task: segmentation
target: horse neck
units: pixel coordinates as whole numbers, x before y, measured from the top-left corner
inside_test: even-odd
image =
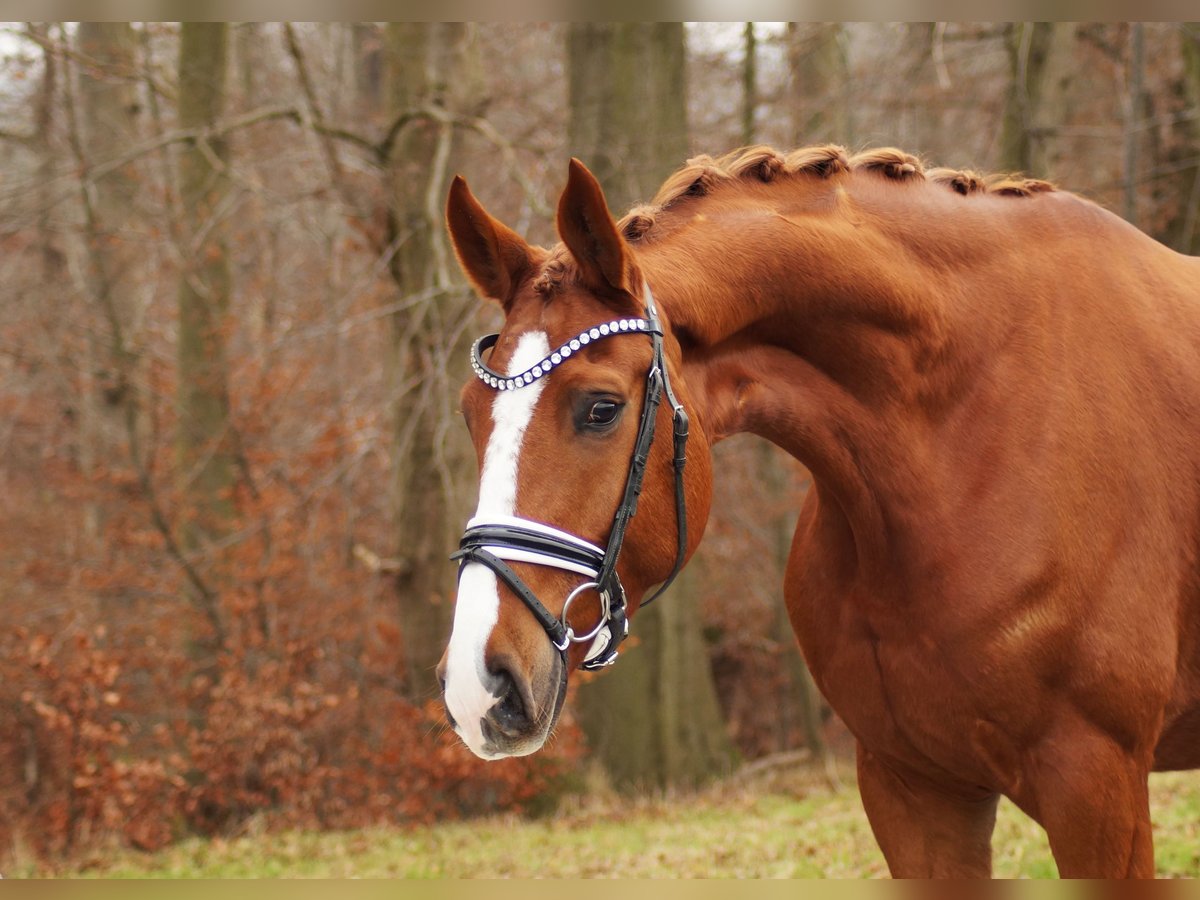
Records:
[[[927,473],[913,471],[925,460],[926,423],[963,390],[963,374],[1002,329],[1002,323],[988,321],[986,292],[979,289],[977,273],[945,270],[945,258],[955,258],[955,247],[945,246],[935,257],[923,258],[922,243],[895,231],[843,217],[790,217],[773,210],[752,215],[742,208],[729,215],[706,214],[703,227],[684,228],[638,256],[682,349],[684,380],[705,431],[713,442],[739,432],[754,432],[783,448],[809,468],[822,501],[842,511],[861,556],[867,544],[888,543],[888,505],[907,505],[914,485],[928,483]],[[962,328],[962,300],[979,312],[971,329]],[[953,229],[948,227],[939,239],[953,243]]]

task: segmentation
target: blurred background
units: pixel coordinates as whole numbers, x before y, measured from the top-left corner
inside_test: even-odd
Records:
[[[536,243],[554,243],[552,211],[572,154],[593,168],[619,215],[693,154],[718,154],[742,144],[900,146],[931,164],[1041,176],[1094,199],[1180,252],[1200,253],[1200,24],[1174,23],[487,23],[8,23],[0,31],[0,812],[0,864],[61,861],[113,846],[155,850],[188,835],[227,835],[260,828],[332,829],[435,821],[503,810],[542,811],[582,791],[676,789],[758,766],[811,764],[830,773],[853,744],[812,687],[782,608],[781,575],[808,476],[800,465],[749,436],[720,444],[714,513],[701,552],[665,598],[638,618],[620,665],[598,677],[578,676],[557,740],[537,757],[487,764],[475,760],[444,727],[432,672],[450,629],[455,571],[447,559],[475,502],[476,461],[456,409],[470,342],[500,318],[465,287],[444,234],[441,211],[450,177],[461,172],[491,212]]]

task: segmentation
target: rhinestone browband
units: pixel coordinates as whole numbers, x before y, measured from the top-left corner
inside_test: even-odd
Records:
[[[530,384],[547,374],[571,355],[590,343],[616,334],[661,332],[648,320],[642,318],[618,319],[588,329],[566,343],[524,372],[513,376],[508,376],[490,368],[483,362],[483,353],[496,344],[500,334],[485,335],[474,343],[471,353],[471,365],[477,377],[492,388],[500,390],[513,390]]]

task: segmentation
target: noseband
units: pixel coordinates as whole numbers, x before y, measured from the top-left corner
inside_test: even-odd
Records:
[[[671,386],[663,354],[663,330],[648,284],[644,286],[647,318],[620,319],[585,330],[525,372],[509,377],[486,366],[482,354],[496,344],[499,334],[484,335],[472,347],[472,367],[477,377],[496,391],[517,390],[541,378],[589,343],[622,334],[648,334],[652,344],[652,360],[647,374],[644,401],[624,491],[605,549],[569,533],[533,520],[512,516],[471,519],[453,559],[460,560],[459,574],[471,561],[487,566],[516,594],[539,622],[562,657],[565,671],[570,644],[592,642],[581,668],[597,670],[615,662],[618,646],[629,633],[626,594],[615,569],[629,522],[635,514],[654,437],[658,408],[664,394],[673,411],[677,552],[671,574],[643,605],[650,603],[665,591],[682,567],[687,546],[686,507],[683,476],[689,419]],[[561,617],[551,614],[505,560],[549,566],[582,575],[586,579],[567,595]],[[596,590],[601,600],[601,620],[586,634],[576,634],[566,621],[572,601],[588,590]]]

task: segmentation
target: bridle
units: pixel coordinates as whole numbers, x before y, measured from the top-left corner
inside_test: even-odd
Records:
[[[663,353],[663,330],[649,286],[644,282],[646,318],[619,319],[587,329],[524,372],[509,376],[492,369],[483,360],[483,354],[497,343],[498,333],[481,337],[472,348],[471,363],[476,376],[495,391],[518,390],[543,377],[588,344],[620,334],[648,334],[652,342],[652,359],[646,378],[644,401],[624,491],[604,549],[572,534],[543,523],[513,515],[470,519],[457,551],[451,558],[460,561],[459,576],[469,562],[484,564],[515,593],[543,627],[562,658],[564,677],[570,644],[592,642],[581,668],[592,671],[613,664],[618,654],[617,648],[629,633],[626,594],[615,569],[628,526],[636,510],[654,437],[658,409],[664,394],[673,411],[673,424],[677,552],[671,573],[644,605],[653,601],[669,587],[683,565],[687,545],[686,508],[683,477],[689,417],[672,389]],[[506,561],[532,563],[566,570],[587,578],[567,595],[560,618],[550,613]],[[597,591],[601,600],[601,620],[587,634],[576,634],[566,621],[573,600],[590,589]]]

